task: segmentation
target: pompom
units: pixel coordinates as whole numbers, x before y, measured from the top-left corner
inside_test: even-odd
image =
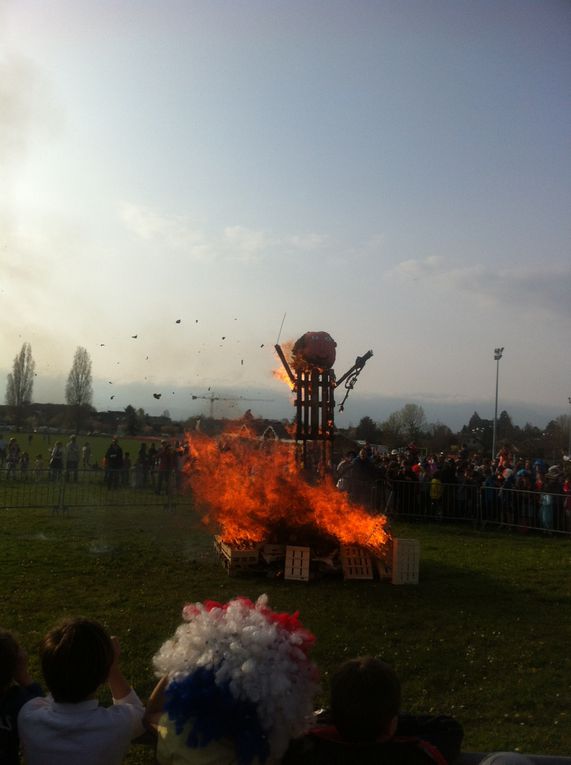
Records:
[[[274,613],[268,605],[267,595],[263,595],[256,602],[240,597],[223,604],[213,601],[185,605],[183,612],[183,622],[177,629],[173,638],[165,642],[153,659],[156,675],[169,677],[166,708],[178,734],[190,722],[189,746],[198,747],[223,738],[233,739],[240,764],[247,765],[257,757],[262,763],[270,756],[278,760],[285,751],[290,739],[302,734],[310,724],[318,679],[317,669],[307,656],[316,638],[299,622],[299,614]]]

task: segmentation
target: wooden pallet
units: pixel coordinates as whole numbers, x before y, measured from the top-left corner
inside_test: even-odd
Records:
[[[259,561],[259,545],[249,545],[246,547],[234,547],[223,541],[219,536],[214,536],[214,547],[224,567],[229,575],[251,568],[257,565]]]
[[[343,574],[345,579],[358,580],[369,579],[373,579],[373,568],[370,554],[363,548],[359,546],[342,544],[340,547],[340,552]]]
[[[410,539],[393,538],[393,544],[392,567],[392,577],[391,582],[396,585],[407,584],[418,584],[419,578],[420,544],[418,540]]]
[[[291,546],[287,545],[286,548],[284,571],[284,579],[288,580],[309,581],[309,576],[311,552],[310,547]]]

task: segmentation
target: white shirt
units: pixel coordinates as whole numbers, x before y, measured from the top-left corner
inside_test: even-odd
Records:
[[[144,733],[142,718],[145,710],[135,691],[131,690],[127,696],[120,700],[113,699],[113,707],[100,707],[96,698],[77,703],[57,703],[51,696],[33,699],[24,705],[20,711],[17,722],[22,747],[27,765],[120,765],[132,739]]]

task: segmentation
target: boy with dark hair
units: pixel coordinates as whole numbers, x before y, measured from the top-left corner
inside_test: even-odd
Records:
[[[283,761],[283,765],[420,765],[445,765],[454,761],[459,754],[463,733],[460,724],[450,717],[414,716],[400,714],[401,692],[400,682],[394,670],[386,663],[373,657],[362,657],[346,661],[333,676],[331,683],[331,706],[329,714],[322,715],[330,724],[321,724],[311,729],[305,736],[293,742]]]
[[[28,672],[27,657],[11,633],[0,629],[0,764],[5,765],[16,765],[20,762],[19,753],[19,741],[17,725],[17,717],[22,706],[31,699],[42,694],[42,689],[38,684],[33,682]]]
[[[45,636],[39,649],[43,674],[51,696],[45,699],[33,699],[21,709],[18,721],[22,745],[27,765],[120,765],[132,739],[144,733],[142,722],[144,708],[137,695],[126,680],[119,667],[119,644],[116,638],[112,638],[98,622],[81,618],[65,620]],[[106,682],[113,696],[113,706],[108,708],[99,706],[96,696],[98,689]]]

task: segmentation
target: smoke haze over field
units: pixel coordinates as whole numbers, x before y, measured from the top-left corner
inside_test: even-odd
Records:
[[[293,399],[285,385],[277,383],[264,387],[233,387],[219,386],[211,390],[198,386],[193,388],[141,383],[131,383],[111,388],[106,380],[94,380],[94,405],[99,410],[124,410],[127,405],[142,408],[149,414],[160,415],[167,409],[173,419],[181,420],[200,415],[209,416],[211,411],[210,396],[215,397],[211,410],[216,418],[238,419],[248,408],[257,416],[269,419],[292,419],[294,415]],[[409,402],[423,406],[428,423],[441,422],[456,431],[468,423],[475,410],[484,419],[493,419],[493,398],[475,400],[454,396],[447,397],[397,396],[393,397],[362,393],[359,387],[367,373],[365,369],[358,384],[346,403],[345,411],[341,413],[336,410],[336,426],[342,429],[357,424],[361,418],[367,416],[380,423]],[[530,406],[521,402],[500,399],[500,410],[506,409],[514,424],[523,426],[527,423],[543,428],[549,421],[567,412],[562,408],[555,406]],[[63,403],[66,377],[37,378],[34,400],[43,403]],[[344,393],[338,389],[335,400],[340,401]],[[162,392],[160,400],[153,399],[153,392]],[[194,401],[192,395],[199,396]]]
[[[209,412],[204,399],[187,408],[190,393],[227,390],[245,397],[258,390],[275,401],[259,407],[264,414],[289,405],[270,373],[276,362],[272,350],[285,311],[282,340],[294,340],[310,329],[330,332],[337,342],[337,375],[371,347],[374,352],[338,424],[367,415],[379,421],[408,401],[423,405],[428,418],[456,427],[466,423],[474,410],[491,418],[495,385],[494,346],[506,347],[500,366],[500,404],[517,422],[539,424],[567,411],[570,389],[571,267],[571,155],[568,149],[571,4],[525,0],[441,0],[435,3],[355,0],[213,3],[206,0],[98,3],[81,0],[0,0],[0,299],[0,385],[23,342],[30,342],[37,367],[35,399],[60,401],[77,346],[86,347],[92,359],[97,408],[139,406],[151,411]]]

